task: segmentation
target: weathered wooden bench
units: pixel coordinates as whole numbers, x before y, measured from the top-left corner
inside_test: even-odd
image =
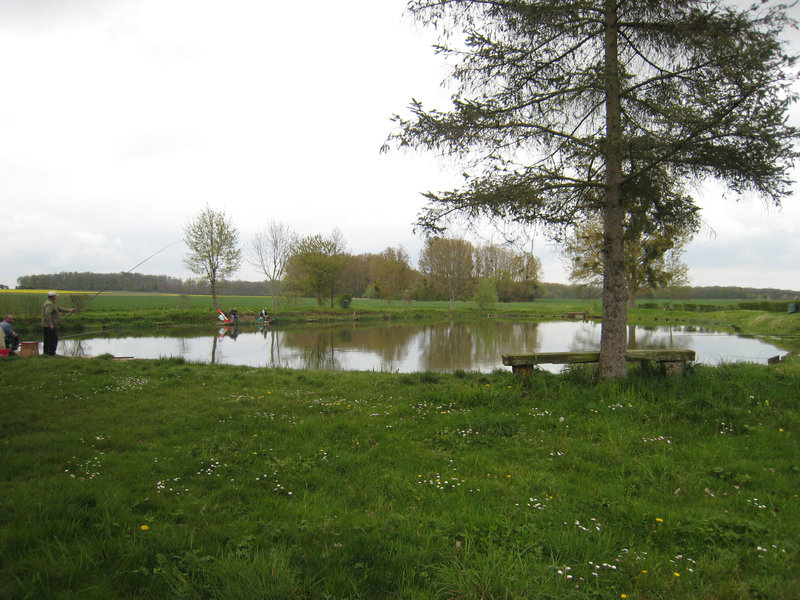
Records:
[[[599,361],[599,351],[587,351],[585,352],[554,352],[523,354],[504,354],[502,358],[504,366],[511,366],[514,374],[520,376],[524,376],[532,374],[534,366],[541,364],[563,364],[594,363]],[[683,372],[686,362],[695,360],[697,354],[692,350],[627,350],[625,359],[629,362],[643,362],[652,361],[662,365],[667,374],[679,374]]]

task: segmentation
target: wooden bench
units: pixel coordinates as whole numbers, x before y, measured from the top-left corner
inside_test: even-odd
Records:
[[[585,352],[554,352],[523,354],[504,354],[502,358],[504,366],[511,366],[514,374],[520,376],[524,376],[532,374],[534,366],[541,364],[562,364],[595,363],[599,361],[599,351],[587,351]],[[630,362],[642,362],[653,361],[662,365],[667,374],[679,374],[683,372],[686,362],[695,360],[696,356],[695,350],[626,350],[626,360]]]

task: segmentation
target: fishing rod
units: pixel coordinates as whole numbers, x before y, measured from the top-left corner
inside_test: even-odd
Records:
[[[177,241],[175,241],[155,252],[115,279],[107,286],[97,292],[87,300],[80,305],[79,307],[75,308],[75,312],[77,312],[102,293],[114,286],[117,282],[143,264],[168,248],[177,243]],[[65,319],[75,313],[70,313],[64,317]]]
[[[77,312],[102,293],[110,288],[126,275],[130,273],[143,264],[168,248],[177,243],[177,241],[175,241],[160,249],[143,260],[127,271],[123,273],[118,277],[112,281],[112,283],[97,292],[85,302],[76,308],[74,312]],[[81,333],[71,336],[64,336],[63,340],[68,337],[76,337],[81,335],[85,335],[85,333]],[[69,313],[63,318],[65,319],[75,313]],[[92,334],[96,332],[88,332]]]

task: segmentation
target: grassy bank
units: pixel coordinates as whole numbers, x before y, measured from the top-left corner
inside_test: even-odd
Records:
[[[489,310],[481,309],[473,302],[457,302],[453,311],[447,301],[417,301],[388,303],[382,300],[366,299],[353,299],[349,308],[318,306],[313,298],[295,298],[281,301],[279,309],[272,313],[277,324],[308,322],[366,322],[439,320],[453,318],[477,319],[486,318],[559,319],[574,311],[599,314],[599,304],[595,302],[545,300],[529,303],[498,303]],[[120,330],[180,327],[188,325],[213,325],[219,323],[210,296],[111,292],[96,296],[91,293],[64,292],[59,297],[59,305],[66,307],[83,307],[78,314],[62,317],[61,330],[66,333],[100,330]],[[0,292],[0,313],[13,313],[17,319],[16,326],[18,331],[35,336],[40,335],[39,322],[44,293],[32,293],[13,290]],[[257,314],[265,306],[270,310],[269,299],[262,296],[222,296],[219,300],[220,308],[227,311],[234,307],[238,309],[243,325],[256,323]]]
[[[117,362],[106,359],[9,359],[0,363],[4,385],[0,513],[0,598],[419,598],[787,598],[800,596],[798,540],[800,533],[799,370],[795,361],[769,368],[751,365],[690,369],[685,377],[664,378],[645,369],[619,382],[594,382],[585,370],[561,376],[541,374],[525,385],[505,373],[440,375],[300,372],[186,364],[176,360]]]
[[[425,301],[395,302],[390,306],[383,300],[353,299],[348,308],[317,307],[316,301],[310,298],[283,300],[275,316],[277,323],[357,321],[361,322],[441,320],[453,318],[474,319],[498,318],[532,320],[557,320],[566,318],[571,313],[587,314],[591,319],[600,320],[601,303],[595,299],[548,300],[520,303],[497,303],[489,309],[481,309],[473,302],[457,302],[452,312],[447,301]],[[63,319],[61,329],[64,333],[183,327],[190,325],[213,325],[218,323],[210,296],[109,292],[96,296],[92,293],[63,292],[58,300],[64,307],[85,306],[80,312]],[[687,325],[760,336],[778,336],[786,339],[780,346],[800,351],[800,314],[736,308],[732,301],[717,301],[717,305],[697,303],[665,303],[642,303],[645,307],[630,310],[627,317],[630,324],[646,326]],[[40,336],[39,321],[44,294],[13,290],[0,291],[0,315],[9,312],[17,316],[16,329],[26,338]],[[226,311],[236,306],[242,317],[242,324],[255,323],[256,316],[263,306],[269,307],[269,299],[262,296],[221,296],[219,305]],[[702,306],[704,311],[686,310],[687,306]]]

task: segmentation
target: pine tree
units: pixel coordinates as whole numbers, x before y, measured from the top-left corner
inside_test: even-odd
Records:
[[[681,219],[698,208],[682,187],[710,178],[723,182],[736,193],[751,192],[777,204],[789,191],[788,172],[796,155],[797,130],[786,123],[788,108],[795,98],[791,91],[793,57],[787,56],[778,37],[792,23],[785,5],[764,3],[744,11],[714,0],[410,0],[409,11],[443,33],[437,51],[452,61],[453,104],[449,111],[430,110],[413,100],[410,117],[395,117],[397,128],[386,144],[436,150],[465,160],[468,170],[463,189],[426,194],[429,204],[417,221],[422,227],[439,234],[452,216],[544,223],[557,240],[578,220],[599,212],[603,227],[603,322],[600,367],[602,377],[617,377],[625,374],[626,300],[623,245],[626,216],[646,213],[664,225],[681,226]],[[653,201],[642,191],[654,186],[659,190]]]

